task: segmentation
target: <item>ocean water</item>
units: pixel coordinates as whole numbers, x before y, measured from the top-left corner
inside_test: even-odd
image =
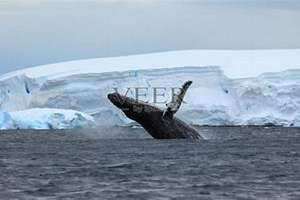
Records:
[[[59,131],[0,131],[0,199],[162,199],[300,199],[300,128],[295,128],[232,127],[198,127],[205,140],[196,142],[187,140],[155,140],[151,138],[140,128],[120,128],[99,128],[95,130]]]

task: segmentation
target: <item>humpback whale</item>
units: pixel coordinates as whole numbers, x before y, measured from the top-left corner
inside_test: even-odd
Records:
[[[173,101],[167,104],[167,109],[163,110],[159,108],[142,101],[137,100],[120,94],[116,92],[108,94],[108,99],[117,107],[122,110],[127,117],[135,121],[141,125],[153,138],[158,139],[190,139],[197,140],[202,139],[198,131],[186,123],[174,116],[179,109],[183,101],[183,98],[187,90],[192,83],[191,81],[186,81],[178,94],[174,96]]]

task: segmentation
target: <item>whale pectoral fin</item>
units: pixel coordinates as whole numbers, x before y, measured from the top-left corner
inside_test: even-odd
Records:
[[[165,119],[167,118],[172,119],[174,115],[179,109],[183,101],[184,95],[185,97],[186,92],[192,83],[192,81],[188,81],[184,83],[178,94],[174,95],[174,97],[171,102],[167,104],[167,108],[164,112],[162,118]]]

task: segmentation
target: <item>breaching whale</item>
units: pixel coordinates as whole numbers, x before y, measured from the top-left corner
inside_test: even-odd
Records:
[[[141,125],[153,138],[158,139],[191,139],[195,140],[202,139],[198,131],[186,123],[174,116],[174,115],[178,110],[182,104],[183,98],[187,90],[192,83],[191,81],[187,81],[182,87],[179,94],[175,95],[173,101],[167,104],[166,110],[162,110],[154,106],[144,102],[122,95],[117,92],[112,93],[108,94],[108,98],[113,104],[124,112],[127,117],[135,121]]]

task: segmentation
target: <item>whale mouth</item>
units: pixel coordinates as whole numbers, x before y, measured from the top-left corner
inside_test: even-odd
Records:
[[[120,94],[116,92],[108,94],[108,96],[107,96],[110,101],[117,107],[123,110],[123,111],[128,109],[132,106],[132,104],[130,100],[128,100],[129,98]]]
[[[124,100],[125,101],[119,93],[115,92],[113,93],[108,94],[107,98],[108,96],[108,98],[115,106],[119,107],[123,106],[121,105],[124,104]]]
[[[135,108],[136,109],[142,102],[140,102],[130,97],[125,96],[118,93],[119,92],[115,92],[107,95],[107,97],[111,102],[113,104],[124,112],[136,112]]]

